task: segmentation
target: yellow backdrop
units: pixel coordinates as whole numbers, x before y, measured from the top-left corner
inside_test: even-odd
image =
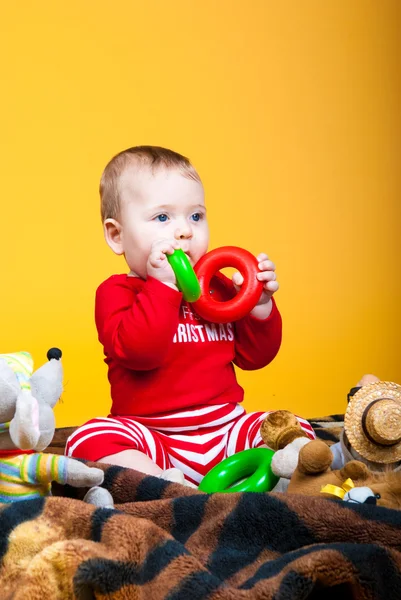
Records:
[[[50,346],[59,346],[64,352],[65,392],[57,411],[58,426],[77,424],[92,416],[108,414],[109,390],[93,320],[94,290],[103,279],[125,267],[104,244],[99,216],[97,186],[103,166],[114,153],[133,144],[165,145],[190,156],[205,180],[212,232],[212,247],[227,244],[239,245],[257,253],[265,250],[276,262],[281,286],[277,299],[285,323],[282,351],[272,365],[259,372],[239,373],[248,409],[288,408],[307,416],[344,411],[346,392],[364,372],[374,372],[383,378],[401,382],[400,351],[400,197],[401,81],[400,2],[396,0],[283,1],[263,0],[114,0],[71,0],[67,3],[21,1],[3,4],[0,27],[1,83],[0,107],[2,305],[0,353],[27,349],[41,365]]]

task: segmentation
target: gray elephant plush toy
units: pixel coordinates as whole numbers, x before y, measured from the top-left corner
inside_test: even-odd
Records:
[[[91,487],[84,500],[93,504],[109,508],[113,508],[113,499],[108,491],[99,487],[105,475],[101,469],[90,467],[74,459],[43,452],[53,439],[55,428],[55,420],[53,409],[61,395],[63,376],[60,349],[54,348],[47,353],[48,362],[33,373],[33,360],[28,352],[20,352],[9,354],[0,354],[0,503],[7,503],[50,495],[52,481],[77,487]]]

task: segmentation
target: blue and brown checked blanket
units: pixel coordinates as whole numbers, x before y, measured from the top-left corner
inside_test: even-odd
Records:
[[[328,599],[399,600],[401,596],[401,512],[368,505],[357,506],[334,500],[277,494],[207,494],[141,474],[133,470],[101,465],[105,472],[105,485],[115,497],[116,510],[99,509],[80,500],[85,491],[57,485],[53,497],[26,501],[0,507],[0,600],[90,599],[199,600],[281,600]]]

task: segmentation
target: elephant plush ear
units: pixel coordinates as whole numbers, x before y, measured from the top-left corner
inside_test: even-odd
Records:
[[[53,408],[61,396],[63,389],[63,371],[61,361],[61,351],[53,347],[48,353],[49,362],[46,363],[34,372],[30,379],[30,382],[32,394],[39,402],[44,402]]]
[[[38,401],[32,396],[30,392],[26,390],[22,390],[17,399],[14,418],[10,421],[9,432],[10,438],[16,447],[23,450],[29,450],[35,448],[40,436],[39,421],[39,408]]]
[[[12,368],[8,364],[6,360],[0,354],[0,423],[4,423],[10,421],[14,416],[17,398],[21,390],[19,382]]]

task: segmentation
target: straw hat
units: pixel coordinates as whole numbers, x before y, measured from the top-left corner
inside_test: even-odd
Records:
[[[387,464],[396,462],[401,460],[401,386],[391,382],[381,381],[365,385],[359,389],[351,399],[345,414],[344,427],[347,438],[353,449],[364,458],[373,462]]]

